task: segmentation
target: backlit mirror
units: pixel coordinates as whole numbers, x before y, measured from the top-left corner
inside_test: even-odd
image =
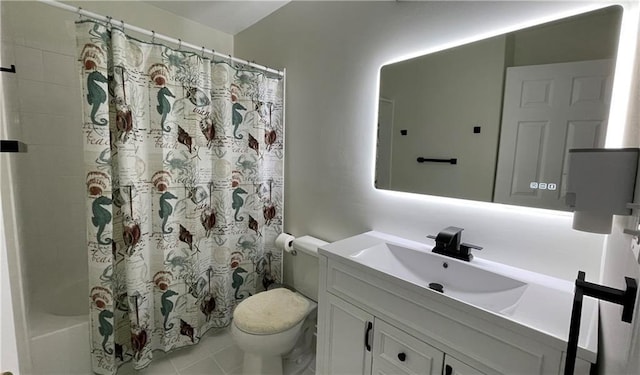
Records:
[[[383,66],[380,75],[377,152],[375,186],[382,189],[559,210],[568,210],[564,202],[567,151],[572,148],[600,147],[604,145],[622,10],[619,6],[613,6]]]

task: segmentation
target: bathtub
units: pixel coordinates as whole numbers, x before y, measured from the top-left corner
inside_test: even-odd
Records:
[[[29,323],[32,367],[34,375],[73,374],[91,374],[91,368],[89,351],[88,302],[88,283],[86,279],[58,286],[48,294],[44,291],[34,294],[30,304]]]

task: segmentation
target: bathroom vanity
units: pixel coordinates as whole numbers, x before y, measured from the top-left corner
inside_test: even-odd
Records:
[[[432,253],[430,245],[372,231],[329,244],[319,249],[320,260],[317,361],[318,374],[555,374],[563,373],[574,287],[571,282],[477,258],[467,262]],[[588,374],[597,356],[597,301],[589,298],[584,301],[580,336],[575,374]]]

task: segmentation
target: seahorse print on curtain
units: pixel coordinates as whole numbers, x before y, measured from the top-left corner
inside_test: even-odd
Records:
[[[107,101],[107,95],[99,83],[107,83],[107,78],[98,71],[95,70],[87,75],[87,93],[86,97],[88,103],[91,107],[90,118],[93,124],[103,126],[108,124],[106,118],[96,119],[97,113],[100,108]]]
[[[87,248],[89,253],[91,358],[93,371],[98,374],[115,374],[122,362],[131,361],[137,370],[149,366],[155,350],[169,351],[199,342],[208,329],[229,326],[233,309],[238,302],[281,280],[282,255],[275,247],[275,238],[282,230],[283,198],[283,82],[280,77],[223,61],[204,59],[199,52],[187,52],[130,38],[120,29],[92,21],[79,21],[77,25],[78,57],[83,83],[82,103],[87,195]]]
[[[167,191],[162,194],[159,199],[160,210],[159,211],[160,218],[162,219],[162,234],[168,234],[172,232],[173,228],[169,227],[169,228],[166,227],[169,216],[173,213],[173,208],[168,200],[177,199],[177,197],[171,193]]]
[[[167,126],[165,126],[165,123],[167,116],[171,111],[171,104],[169,101],[168,97],[175,98],[175,97],[168,88],[163,87],[158,90],[157,97],[158,102],[157,109],[158,113],[162,115],[160,123],[162,129],[167,132],[172,130]]]
[[[96,237],[96,241],[101,245],[107,245],[113,242],[110,238],[103,239],[102,236],[104,232],[106,227],[111,221],[112,216],[110,211],[103,207],[103,206],[112,204],[112,200],[110,198],[103,196],[99,196],[93,200],[92,205],[92,211],[93,215],[91,219],[92,223],[97,229]]]

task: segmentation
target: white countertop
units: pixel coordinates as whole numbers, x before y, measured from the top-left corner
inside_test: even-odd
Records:
[[[456,307],[517,332],[566,350],[574,292],[574,283],[568,281],[475,257],[469,264],[474,266],[524,282],[528,285],[516,307],[505,314],[496,313],[450,297],[452,304]],[[384,243],[389,243],[429,253],[435,244],[431,239],[426,244],[375,231],[365,233],[332,243],[319,248],[319,253],[335,260],[360,267],[367,267],[354,260],[351,256],[364,249]],[[594,298],[584,297],[577,357],[595,364],[597,356],[598,328],[598,303]],[[427,288],[423,285],[419,285],[427,295],[431,293],[440,294]],[[448,262],[464,262],[445,256],[441,257]],[[397,279],[401,282],[418,285],[410,281]],[[374,273],[381,271],[369,268]]]

